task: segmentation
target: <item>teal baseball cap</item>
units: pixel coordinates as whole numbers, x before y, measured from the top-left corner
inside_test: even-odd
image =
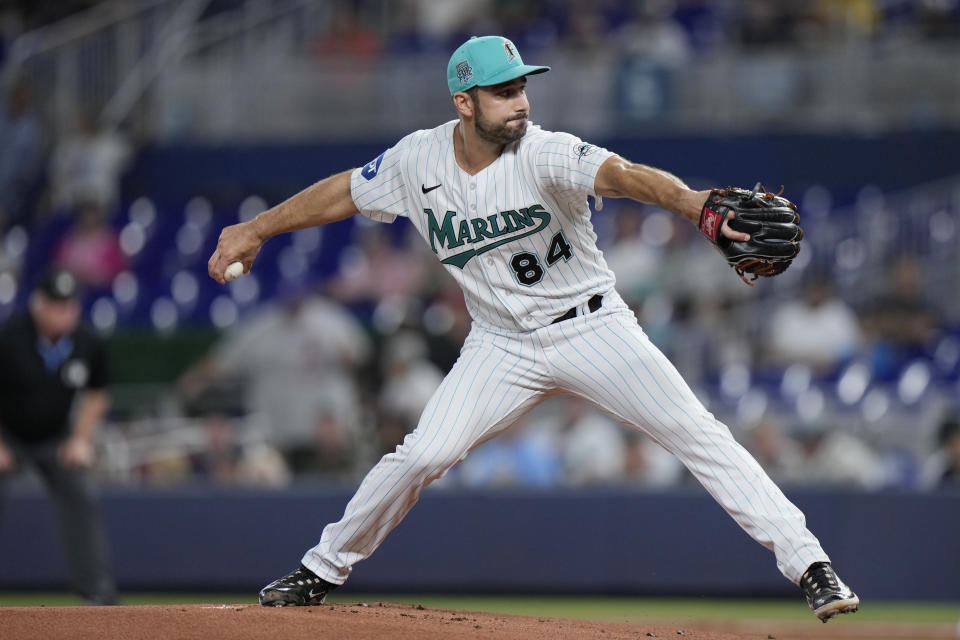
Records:
[[[550,66],[525,65],[516,47],[510,40],[500,36],[488,36],[478,37],[474,36],[455,50],[448,63],[447,72],[448,85],[451,95],[457,92],[465,91],[475,86],[489,86],[507,82],[518,77],[550,71]]]

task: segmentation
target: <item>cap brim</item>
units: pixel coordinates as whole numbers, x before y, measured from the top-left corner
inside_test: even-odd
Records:
[[[520,65],[522,66],[510,67],[489,79],[482,84],[476,86],[491,86],[501,84],[523,76],[532,75],[546,72],[550,70],[550,66]]]

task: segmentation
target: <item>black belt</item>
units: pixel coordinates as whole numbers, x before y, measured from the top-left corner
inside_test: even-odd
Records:
[[[596,294],[588,300],[587,305],[590,313],[596,312],[602,305],[603,296],[600,294]],[[573,307],[563,314],[554,319],[551,324],[554,324],[573,318],[577,316],[577,307]]]

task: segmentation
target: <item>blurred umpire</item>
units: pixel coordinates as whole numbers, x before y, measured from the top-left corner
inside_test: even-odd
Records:
[[[93,436],[108,407],[106,347],[92,331],[81,325],[77,279],[70,272],[54,269],[44,275],[30,296],[27,312],[13,317],[0,330],[0,489],[10,475],[25,464],[34,466],[46,484],[58,517],[73,586],[88,604],[114,604],[116,594],[109,563],[105,532],[94,496],[88,471],[94,460]]]

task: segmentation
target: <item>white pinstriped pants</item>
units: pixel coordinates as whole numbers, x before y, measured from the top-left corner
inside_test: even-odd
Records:
[[[584,398],[623,423],[643,431],[679,459],[750,536],[775,553],[778,569],[795,584],[810,563],[829,560],[815,536],[806,528],[804,514],[788,500],[747,451],[731,435],[728,428],[707,412],[671,363],[646,337],[628,308],[613,290],[605,294],[601,310],[525,333],[496,333],[475,325],[464,344],[459,359],[429,401],[417,427],[393,453],[384,456],[365,477],[340,521],[325,526],[319,544],[303,555],[302,564],[322,578],[337,585],[346,581],[354,564],[370,556],[417,502],[421,489],[444,474],[476,446],[499,433],[548,396],[564,392]]]

